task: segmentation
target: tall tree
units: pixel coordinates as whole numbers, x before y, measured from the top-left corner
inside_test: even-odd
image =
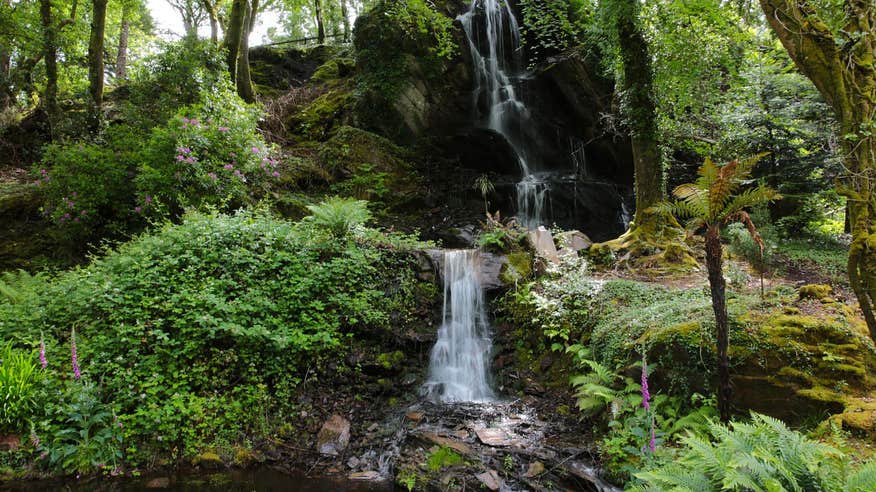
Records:
[[[210,23],[211,41],[218,44],[219,34],[219,0],[202,0],[202,4]]]
[[[852,235],[847,267],[851,286],[857,297],[872,339],[876,342],[876,189],[876,80],[876,10],[872,0],[844,0],[840,2],[815,4],[798,0],[760,0],[761,6],[771,27],[801,72],[811,80],[836,114],[846,171],[839,190],[848,199],[848,217]]]
[[[92,21],[88,53],[89,100],[89,124],[93,132],[98,130],[100,124],[102,109],[104,82],[104,44],[107,8],[108,0],[92,0]]]
[[[186,36],[196,36],[198,29],[208,15],[208,12],[202,3],[197,0],[166,0],[171,6],[175,10],[180,14]]]
[[[323,0],[314,0],[314,12],[317,28],[317,40],[319,44],[324,44],[326,35],[325,26],[323,7]]]
[[[236,82],[238,57],[241,47],[242,37],[246,29],[246,11],[248,7],[248,0],[233,0],[227,27],[225,34],[224,46],[226,50],[226,61],[232,80]]]
[[[130,22],[129,15],[130,9],[126,3],[123,8],[117,52],[115,72],[116,78],[119,80],[125,80],[127,77],[127,60],[128,44],[130,32]]]
[[[240,50],[238,63],[236,80],[238,93],[245,102],[255,102],[255,93],[251,78],[249,58],[249,38],[255,26],[255,21],[259,6],[259,0],[251,0],[251,2],[245,2],[245,12],[244,31],[241,37]]]
[[[343,42],[346,43],[350,42],[351,27],[350,24],[348,4],[348,0],[340,0],[341,12],[343,27]]]
[[[57,44],[57,27],[54,22],[52,12],[52,4],[51,0],[40,0],[40,14],[43,33],[43,58],[45,63],[46,77],[46,85],[43,97],[44,107],[48,115],[49,123],[51,130],[50,134],[54,137],[54,126],[57,121],[59,111],[57,99],[58,91]]]
[[[718,410],[722,422],[729,422],[731,414],[730,404],[732,393],[728,356],[729,340],[729,327],[725,293],[726,287],[722,269],[723,254],[720,234],[722,226],[735,222],[744,223],[759,246],[763,249],[763,242],[745,209],[778,198],[777,193],[769,187],[760,186],[739,192],[743,183],[748,182],[756,159],[741,162],[733,161],[719,168],[708,158],[699,170],[699,177],[696,182],[681,185],[672,192],[679,201],[658,204],[656,208],[673,214],[682,219],[688,219],[688,228],[692,231],[705,229],[705,251],[712,304],[716,323],[716,336],[718,387]]]

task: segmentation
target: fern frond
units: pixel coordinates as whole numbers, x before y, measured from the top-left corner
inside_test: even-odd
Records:
[[[844,492],[866,492],[876,490],[876,461],[873,461],[860,467],[848,478]]]
[[[758,187],[748,189],[736,195],[723,209],[719,220],[726,221],[730,217],[739,212],[751,207],[765,203],[771,202],[782,197],[781,195],[773,189],[766,186],[756,186]]]

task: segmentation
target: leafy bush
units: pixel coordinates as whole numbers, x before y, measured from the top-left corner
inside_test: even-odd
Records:
[[[37,364],[34,352],[13,349],[11,343],[7,343],[0,351],[0,433],[15,433],[23,430],[37,404]]]
[[[532,61],[542,61],[581,43],[589,16],[588,8],[591,3],[581,0],[521,0],[519,6],[522,13],[522,30]]]
[[[371,215],[368,210],[366,201],[339,197],[331,197],[318,204],[306,206],[312,215],[308,216],[309,221],[318,227],[327,230],[336,238],[341,238],[357,228],[363,225],[371,219]]]
[[[164,128],[156,128],[149,143],[143,150],[143,165],[136,179],[138,197],[134,212],[152,217],[178,217],[186,207],[202,208],[207,205],[223,210],[233,210],[253,201],[254,197],[266,190],[280,175],[277,161],[257,130],[259,112],[254,106],[246,104],[238,97],[229,83],[221,83],[210,93],[203,95],[203,103],[181,108]]]
[[[412,309],[413,258],[382,244],[408,244],[412,241],[367,230],[354,241],[333,241],[328,232],[307,221],[294,224],[256,213],[241,213],[234,216],[191,214],[179,225],[167,225],[118,248],[86,267],[63,274],[20,303],[0,302],[0,339],[31,343],[44,331],[48,340],[69,340],[68,327],[75,326],[83,378],[102,382],[101,390],[124,425],[125,455],[133,465],[157,457],[188,458],[210,445],[238,443],[248,435],[266,435],[266,411],[278,416],[274,421],[282,421],[294,403],[278,395],[290,395],[304,376],[306,366],[337,359],[347,346],[346,340],[360,330],[384,332],[393,312],[403,316]]]
[[[876,463],[870,463],[851,473],[848,458],[832,447],[810,440],[803,435],[787,428],[780,420],[752,412],[752,423],[737,422],[728,427],[717,423],[710,424],[711,440],[690,435],[681,439],[685,446],[679,458],[639,472],[635,476],[644,483],[631,489],[641,491],[675,490],[696,492],[724,490],[776,490],[865,492],[876,489]]]
[[[176,111],[179,107],[201,103],[204,95],[212,93],[222,82],[228,79],[227,67],[222,50],[209,40],[200,40],[195,37],[186,37],[180,41],[164,43],[159,47],[156,55],[146,58],[136,71],[132,73],[129,104],[126,111],[126,119],[145,131],[157,125],[163,125]]]
[[[103,469],[112,470],[117,468],[121,462],[122,426],[107,405],[101,402],[97,390],[92,384],[76,381],[67,383],[66,389],[62,392],[63,398],[51,405],[47,412],[47,419],[42,425],[43,434],[49,437],[40,444],[39,449],[49,468],[72,474],[77,473],[83,474]]]

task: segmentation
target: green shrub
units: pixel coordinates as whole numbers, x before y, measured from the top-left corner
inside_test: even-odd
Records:
[[[221,83],[213,92],[203,95],[203,103],[181,108],[165,127],[155,129],[151,139],[143,151],[142,166],[136,179],[137,202],[133,209],[135,213],[150,217],[178,217],[187,207],[200,208],[210,206],[222,210],[234,210],[254,201],[255,197],[264,193],[280,176],[277,160],[272,157],[272,151],[257,131],[257,123],[260,114],[256,107],[243,102],[228,83]]]
[[[16,433],[25,429],[26,423],[30,420],[37,405],[37,382],[38,372],[35,354],[31,351],[14,350],[11,343],[7,343],[0,351],[0,433]]]
[[[865,492],[876,489],[876,462],[851,472],[848,458],[832,447],[810,440],[803,435],[787,428],[780,420],[752,412],[752,423],[735,422],[728,427],[717,423],[710,424],[711,440],[692,436],[681,438],[685,446],[680,453],[680,457],[639,472],[635,476],[644,483],[630,489],[641,491],[672,490],[698,492],[725,490],[776,490]]]
[[[384,333],[392,318],[396,324],[405,322],[405,313],[413,312],[414,259],[394,248],[413,241],[367,229],[354,241],[335,241],[326,231],[307,221],[294,224],[257,213],[240,213],[234,216],[190,214],[178,225],[169,224],[133,240],[87,266],[63,274],[20,303],[0,302],[0,339],[31,343],[45,331],[49,349],[50,367],[54,365],[53,340],[69,340],[69,327],[75,327],[83,376],[101,383],[101,391],[124,426],[125,452],[133,465],[159,457],[186,458],[213,444],[238,443],[248,435],[265,436],[267,411],[280,423],[295,408],[291,396],[309,366],[318,367],[324,360],[340,360],[349,339],[360,331]]]
[[[144,130],[163,124],[181,107],[201,103],[203,95],[212,93],[222,82],[229,80],[224,54],[220,48],[208,40],[202,40],[192,37],[187,37],[179,41],[162,43],[154,56],[147,57],[131,75],[129,106],[125,110],[126,120]]]
[[[366,223],[372,218],[367,206],[367,201],[337,197],[331,197],[317,204],[306,207],[312,213],[307,219],[316,226],[330,232],[334,237],[339,238],[343,237]]]

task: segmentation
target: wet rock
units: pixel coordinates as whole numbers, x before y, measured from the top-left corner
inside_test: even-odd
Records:
[[[433,433],[423,433],[418,435],[420,438],[432,443],[452,449],[457,452],[464,455],[468,455],[472,454],[471,448],[466,444],[449,438],[443,437]]]
[[[483,289],[487,291],[504,288],[505,284],[501,279],[503,269],[508,262],[507,256],[481,252],[480,257],[480,282]]]
[[[582,250],[586,250],[592,246],[593,242],[586,234],[576,230],[565,231],[557,235],[556,239],[561,248],[570,250],[576,253]]]
[[[353,473],[348,476],[348,479],[355,481],[372,481],[381,480],[381,476],[379,472],[375,471],[365,471]]]
[[[528,236],[530,243],[537,255],[542,257],[554,263],[559,263],[559,257],[551,232],[543,226],[539,226],[536,230],[529,231]]]
[[[418,422],[422,420],[425,414],[421,411],[408,411],[405,415],[407,419],[408,419],[414,422]]]
[[[150,489],[160,489],[169,488],[171,481],[169,477],[159,477],[148,480],[145,485],[145,488]]]
[[[533,478],[541,474],[545,471],[545,467],[543,463],[539,461],[534,462],[529,464],[527,471],[524,476],[528,478]]]
[[[317,438],[317,449],[320,454],[336,456],[342,452],[348,446],[350,437],[350,422],[339,415],[334,415],[326,421],[319,432]]]
[[[354,469],[357,468],[360,464],[360,460],[356,457],[352,457],[347,461],[347,465],[350,469]]]
[[[496,470],[490,470],[488,471],[474,476],[486,487],[486,488],[493,491],[498,491],[501,487],[503,482]]]
[[[503,447],[518,446],[520,445],[520,441],[514,438],[501,428],[477,428],[475,432],[479,440],[484,444],[493,447]]]

